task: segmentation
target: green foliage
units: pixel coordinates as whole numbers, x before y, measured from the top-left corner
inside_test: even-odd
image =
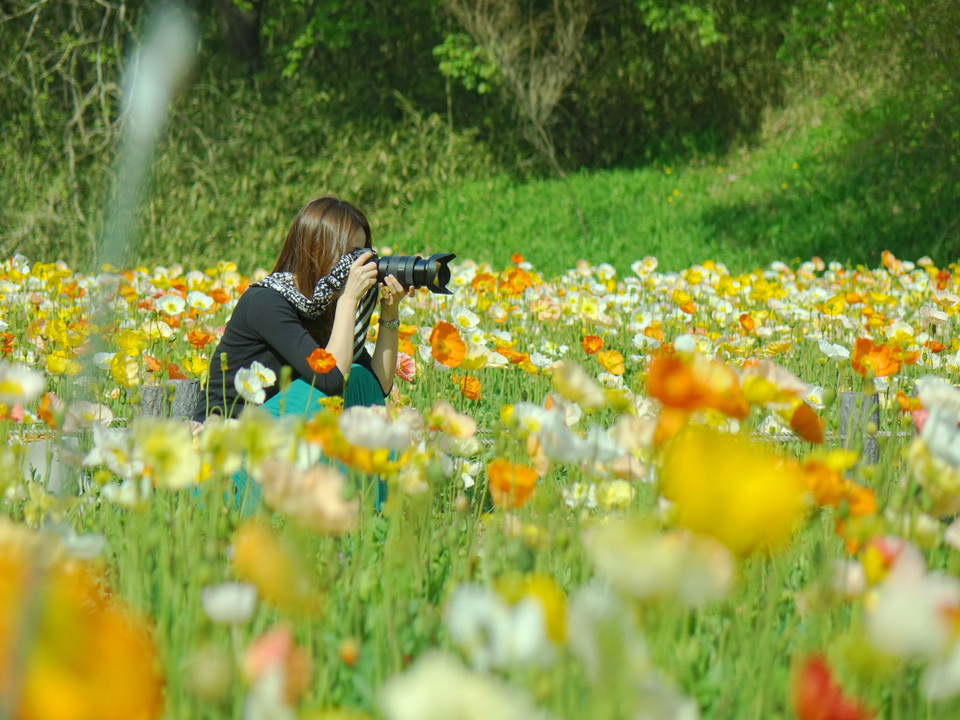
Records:
[[[472,42],[468,35],[461,33],[450,33],[445,36],[443,43],[433,49],[433,54],[437,58],[439,70],[444,76],[457,81],[466,89],[482,95],[490,91],[498,69],[488,58],[481,47]]]
[[[643,14],[644,22],[655,32],[667,32],[677,30],[691,29],[699,39],[700,44],[704,47],[717,43],[726,43],[729,38],[718,31],[716,26],[717,18],[711,8],[689,3],[661,3],[654,0],[638,0],[637,5]]]
[[[700,260],[705,252],[745,265],[818,253],[865,262],[886,246],[906,256],[949,253],[960,232],[960,58],[954,49],[960,18],[949,1],[868,3],[856,0],[737,3],[727,0],[672,3],[640,0],[596,7],[580,47],[581,68],[551,117],[550,132],[560,167],[582,169],[570,177],[597,257],[620,258],[654,253],[671,266]],[[499,81],[492,64],[452,23],[439,0],[394,5],[316,2],[236,4],[244,11],[262,10],[263,63],[253,76],[237,77],[237,66],[217,43],[219,3],[209,0],[193,6],[204,32],[198,75],[175,112],[155,171],[156,187],[142,218],[142,259],[163,262],[230,256],[245,264],[267,263],[293,211],[315,192],[334,191],[363,204],[375,220],[379,237],[407,250],[448,249],[500,260],[526,248],[559,272],[582,254],[582,233],[568,191],[544,181],[516,127],[517,111],[506,94],[485,91]],[[150,3],[87,3],[83,2],[6,3],[0,11],[0,43],[18,50],[2,60],[0,176],[0,250],[92,264],[120,132],[119,104],[124,57]],[[550,13],[549,3],[535,3],[527,9]]]

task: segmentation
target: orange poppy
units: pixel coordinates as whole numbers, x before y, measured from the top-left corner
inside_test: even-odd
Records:
[[[15,718],[97,718],[102,720],[153,719],[163,715],[164,683],[152,630],[147,620],[126,607],[106,589],[106,578],[95,567],[42,552],[47,546],[24,530],[12,530],[8,522],[0,531],[5,537],[0,547],[0,639],[4,659],[0,663],[0,685],[15,692],[4,697],[5,706]],[[21,647],[26,651],[22,659],[11,651]]]
[[[186,338],[190,345],[197,350],[200,350],[215,339],[214,335],[198,329],[193,329],[188,332]]]
[[[537,478],[537,473],[533,468],[526,465],[512,463],[505,459],[498,458],[489,463],[486,469],[489,489],[494,505],[506,509],[511,509],[523,506],[532,496],[535,490]]]
[[[467,398],[474,401],[479,400],[481,392],[481,383],[476,377],[467,375],[459,379],[459,386],[462,394]]]
[[[656,354],[650,365],[647,380],[647,393],[669,407],[691,411],[698,409],[712,408],[737,419],[744,419],[749,412],[750,407],[740,387],[738,379],[733,369],[720,362],[697,355],[685,360],[677,355]]]
[[[804,440],[816,444],[820,444],[824,442],[825,427],[825,423],[806,402],[800,401],[790,417],[790,426],[793,431]]]
[[[471,287],[479,294],[487,294],[492,293],[495,289],[496,277],[490,273],[483,272],[477,273],[471,281]]]
[[[900,370],[902,356],[899,350],[887,344],[876,345],[870,338],[857,338],[851,357],[851,367],[862,376],[872,373],[874,377],[881,377],[894,374]]]
[[[148,354],[144,354],[143,357],[145,366],[149,371],[154,372],[158,372],[162,370],[162,366],[159,360]]]
[[[898,404],[900,411],[904,413],[922,409],[924,409],[918,398],[912,397],[908,397],[902,390],[898,390],[896,400]]]
[[[839,508],[845,502],[847,514],[853,517],[860,517],[876,514],[876,499],[873,491],[844,478],[841,472],[831,467],[828,463],[817,460],[809,460],[802,465],[804,483],[813,496],[814,501],[818,506]]]
[[[534,278],[527,272],[519,267],[512,267],[504,272],[501,277],[499,283],[500,290],[509,295],[520,295],[527,287],[534,285]]]
[[[495,352],[505,357],[511,364],[518,364],[529,359],[529,355],[527,353],[523,353],[516,351],[505,345],[497,345],[495,348]]]
[[[596,353],[604,347],[604,341],[598,335],[588,335],[583,337],[581,343],[584,350],[588,355]]]
[[[623,354],[616,350],[602,350],[597,353],[597,359],[607,372],[617,376],[621,375],[625,372],[624,359]]]
[[[318,374],[325,374],[331,371],[336,365],[336,361],[333,355],[328,352],[323,348],[317,347],[307,358],[307,362],[312,371]]]
[[[643,334],[662,343],[664,340],[664,334],[659,323],[655,322],[643,329]]]
[[[742,313],[739,317],[739,322],[744,331],[749,332],[754,331],[756,325],[754,320],[749,313]]]
[[[458,367],[466,354],[466,347],[455,326],[449,322],[441,321],[432,330],[429,341],[431,345],[431,354],[441,364],[448,367]]]
[[[221,305],[227,303],[230,299],[230,295],[224,290],[220,288],[215,288],[208,293],[211,298],[216,303]]]
[[[172,362],[168,362],[166,367],[167,369],[168,376],[171,380],[180,379],[187,379],[179,367],[179,366]]]
[[[8,357],[13,353],[15,337],[12,333],[5,332],[0,334],[0,342],[2,342],[2,346],[0,349],[4,357]]]

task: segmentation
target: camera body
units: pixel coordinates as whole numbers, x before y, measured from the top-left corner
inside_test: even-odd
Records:
[[[377,283],[382,283],[388,275],[393,275],[405,289],[425,287],[432,292],[439,294],[452,294],[447,285],[451,276],[448,264],[456,255],[452,253],[436,253],[427,258],[423,258],[419,256],[386,256],[377,258]]]

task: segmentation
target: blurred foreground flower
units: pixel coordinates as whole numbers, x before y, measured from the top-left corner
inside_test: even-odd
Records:
[[[263,600],[285,611],[296,613],[315,613],[321,608],[325,594],[317,585],[304,560],[291,545],[284,541],[260,521],[250,520],[243,523],[236,531],[233,538],[233,564],[237,574],[255,586]]]
[[[537,474],[533,468],[526,465],[512,463],[506,459],[498,458],[489,463],[486,469],[488,480],[488,487],[494,504],[498,507],[505,509],[521,507],[530,499],[535,491]]]
[[[344,499],[345,481],[344,474],[334,467],[324,464],[317,464],[304,471],[293,464],[269,457],[260,464],[255,477],[263,487],[263,500],[273,509],[287,516],[298,525],[312,531],[326,533],[342,533],[351,531],[355,527],[360,498]]]
[[[246,650],[243,661],[243,671],[253,688],[247,699],[246,717],[276,717],[266,711],[294,704],[311,684],[313,672],[313,660],[306,650],[296,645],[291,627],[283,623],[257,637]],[[262,714],[253,714],[250,704],[257,704]]]
[[[733,560],[727,548],[713,539],[695,535],[684,530],[662,533],[654,532],[636,523],[612,521],[594,523],[584,530],[584,544],[598,575],[610,582],[613,588],[631,597],[642,599],[660,599],[690,607],[698,607],[723,598],[732,584],[734,572]]]
[[[512,603],[495,591],[477,584],[463,583],[456,588],[445,606],[444,621],[451,640],[463,651],[472,667],[481,672],[494,668],[503,669],[543,663],[549,660],[553,655],[547,632],[544,609],[539,600],[533,597],[523,597]]]
[[[54,543],[5,520],[0,521],[0,634],[0,715],[25,720],[48,720],[55,717],[83,720],[121,720],[158,718],[162,712],[163,683],[154,642],[145,623],[103,592],[104,579],[84,563],[65,560]]]
[[[25,366],[13,365],[3,362],[0,366],[0,403],[9,407],[17,405],[26,405],[37,399],[44,391],[47,382],[42,374]]]
[[[246,622],[251,617],[256,606],[257,592],[255,586],[244,583],[228,582],[213,586],[205,586],[201,592],[201,600],[204,611],[210,620],[217,623],[232,624],[240,624]]]
[[[794,671],[791,690],[791,705],[799,720],[869,720],[874,717],[874,713],[866,709],[858,700],[845,698],[841,688],[834,680],[829,667],[821,656],[815,655],[803,661]]]
[[[517,689],[492,677],[470,671],[453,657],[441,651],[431,650],[416,660],[412,666],[403,673],[390,678],[382,685],[379,704],[386,720],[492,720],[548,720],[549,715],[535,706],[530,698]]]
[[[733,418],[744,419],[749,411],[749,404],[741,389],[737,375],[731,367],[699,353],[684,357],[661,354],[655,355],[650,364],[647,379],[648,394],[670,408],[689,412],[702,409],[713,409]]]
[[[797,464],[749,441],[702,426],[686,426],[666,448],[660,474],[662,495],[674,503],[675,521],[681,527],[716,538],[737,554],[744,555],[757,550],[774,549],[790,539],[807,506],[807,494],[801,471]]]

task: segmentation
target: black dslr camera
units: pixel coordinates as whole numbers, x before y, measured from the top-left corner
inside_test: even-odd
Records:
[[[434,293],[443,294],[453,294],[447,287],[451,275],[448,263],[457,256],[452,253],[436,253],[427,258],[415,256],[392,256],[380,257],[376,259],[378,273],[377,278],[378,283],[382,283],[388,275],[393,275],[405,289],[412,287],[417,288],[425,287]]]

